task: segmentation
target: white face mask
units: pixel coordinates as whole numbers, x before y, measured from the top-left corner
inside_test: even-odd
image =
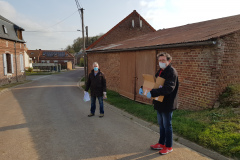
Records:
[[[160,68],[165,69],[166,68],[166,64],[161,62],[159,62],[159,64]]]

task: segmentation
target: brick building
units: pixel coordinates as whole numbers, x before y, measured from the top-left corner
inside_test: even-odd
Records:
[[[66,51],[60,50],[44,50],[38,49],[40,50],[28,50],[27,52],[30,58],[32,58],[32,62],[35,63],[54,63],[61,64],[61,68],[63,69],[67,69],[67,62],[71,62],[72,64],[72,68],[75,68],[75,63],[74,56]]]
[[[22,31],[24,31],[24,29],[18,26],[12,22],[5,18],[0,15],[0,67],[0,86],[5,84],[12,83],[25,80],[24,63],[24,45],[25,41],[23,39],[22,35]]]
[[[138,89],[143,83],[142,73],[154,75],[158,69],[156,55],[160,52],[167,52],[173,56],[172,64],[178,70],[180,85],[179,89],[180,109],[199,110],[213,107],[219,96],[229,84],[239,84],[240,80],[240,15],[234,16],[211,20],[172,28],[159,30],[156,32],[108,45],[87,51],[88,55],[88,68],[95,61],[99,62],[101,70],[105,73],[107,81],[107,87],[118,92],[122,95],[137,101],[144,102],[150,102],[138,95]]]

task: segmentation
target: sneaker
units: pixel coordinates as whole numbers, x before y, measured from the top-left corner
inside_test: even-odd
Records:
[[[151,145],[150,148],[156,150],[157,150],[165,148],[165,145],[163,145],[158,143],[154,145]]]
[[[94,116],[95,115],[91,113],[87,116],[90,117]]]
[[[100,114],[99,116],[101,119],[104,115],[105,114]]]
[[[172,147],[166,147],[159,151],[160,154],[164,155],[169,153],[173,151]]]

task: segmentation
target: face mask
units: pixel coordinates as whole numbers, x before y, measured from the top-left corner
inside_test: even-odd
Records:
[[[94,71],[98,71],[98,67],[94,67]]]
[[[159,64],[160,68],[165,69],[166,68],[166,64],[164,63],[159,62]]]

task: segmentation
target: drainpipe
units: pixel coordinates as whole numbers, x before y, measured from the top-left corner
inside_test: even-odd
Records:
[[[16,49],[16,45],[17,41],[14,42],[15,55],[15,59],[16,73],[16,80],[18,83],[18,79],[17,70],[18,72],[17,67],[17,58]]]

